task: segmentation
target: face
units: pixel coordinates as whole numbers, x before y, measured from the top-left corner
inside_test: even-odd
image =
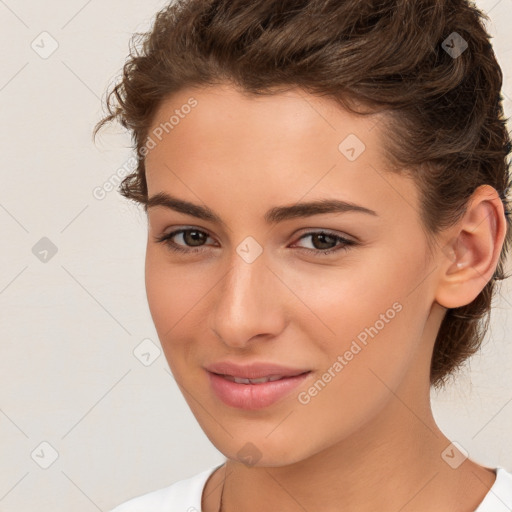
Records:
[[[253,450],[258,465],[282,465],[300,461],[340,442],[372,421],[385,409],[396,389],[404,389],[411,397],[427,388],[433,333],[427,329],[434,295],[427,258],[427,243],[419,219],[419,196],[412,180],[387,172],[383,155],[384,139],[377,117],[360,118],[343,110],[330,101],[298,91],[259,97],[244,95],[228,85],[205,89],[184,89],[162,103],[151,128],[153,143],[145,161],[149,198],[162,193],[207,209],[215,215],[199,216],[156,203],[148,208],[148,236],[146,260],[146,287],[150,311],[171,371],[195,417],[213,444],[229,458],[237,459],[244,450]],[[248,399],[246,408],[225,403],[214,390],[206,366],[223,361],[245,364],[263,361],[309,372],[276,401],[266,405]],[[361,207],[319,212],[297,209],[271,216],[272,209],[333,199]],[[246,390],[259,384],[235,384]],[[175,114],[175,124],[169,130],[169,119]]]

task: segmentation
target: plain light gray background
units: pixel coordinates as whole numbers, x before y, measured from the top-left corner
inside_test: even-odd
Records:
[[[104,511],[129,498],[185,478],[224,460],[196,423],[167,366],[147,306],[144,286],[145,216],[113,190],[98,200],[92,192],[110,180],[131,159],[130,139],[119,127],[103,131],[95,146],[91,139],[92,128],[103,112],[101,101],[109,83],[118,75],[127,54],[130,34],[148,29],[155,13],[167,2],[152,0],[141,2],[82,0],[56,1],[0,0],[1,52],[0,96],[2,156],[0,199],[0,225],[3,249],[0,254],[0,325],[2,344],[0,363],[0,509],[4,512]],[[512,339],[512,300],[508,281],[496,300],[490,332],[483,348],[448,390],[432,398],[437,420],[448,437],[460,443],[474,460],[486,465],[512,468]],[[506,114],[512,115],[512,37],[512,0],[483,0],[476,3],[492,17],[488,27],[505,76]]]

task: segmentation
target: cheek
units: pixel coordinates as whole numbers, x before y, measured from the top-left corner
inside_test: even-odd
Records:
[[[375,277],[367,270],[366,274],[373,284],[365,288],[360,285],[361,279],[351,278],[338,279],[337,283],[317,281],[310,284],[307,305],[322,321],[310,314],[295,316],[296,322],[301,322],[301,329],[308,341],[316,345],[318,369],[315,381],[301,391],[300,404],[297,408],[300,418],[324,430],[326,425],[336,426],[323,441],[326,447],[340,436],[345,437],[365,424],[383,408],[406,378],[417,353],[421,338],[421,303],[415,294],[407,296],[410,290],[404,281],[404,287],[396,286],[392,275]],[[328,333],[323,324],[327,325],[334,333]],[[301,429],[299,421],[296,425],[297,432]]]
[[[166,332],[176,324],[179,329],[179,322],[194,305],[198,306],[207,288],[205,284],[201,282],[197,272],[192,273],[175,263],[171,263],[166,257],[165,251],[159,248],[148,247],[146,252],[145,269],[145,282],[148,304],[156,327],[159,332]],[[195,314],[191,310],[189,314]]]
[[[316,346],[326,371],[342,356],[343,370],[335,373],[353,381],[358,381],[365,376],[377,381],[370,369],[390,384],[397,385],[405,373],[421,342],[424,323],[428,311],[427,302],[428,297],[423,286],[418,286],[420,279],[419,265],[408,257],[402,263],[394,252],[376,254],[364,264],[360,262],[352,268],[325,268],[312,274],[290,270],[283,279],[303,302],[292,301],[290,314],[307,339]]]
[[[205,320],[208,310],[209,293],[217,280],[209,271],[202,272],[198,267],[193,271],[170,261],[161,249],[148,247],[146,252],[145,271],[145,285],[148,304],[154,325],[166,357],[172,370],[177,370],[176,366],[184,367],[198,363],[192,361],[195,355],[190,352],[198,348],[197,340],[201,335],[198,330],[201,322],[197,319]]]
[[[178,267],[172,267],[159,250],[148,248],[146,253],[145,272],[145,285],[148,304],[154,325],[167,358],[170,347],[169,340],[179,339],[179,332],[186,319],[187,312],[198,299],[194,300],[195,294],[191,286],[184,286],[183,274]]]
[[[172,275],[166,271],[156,254],[156,251],[148,246],[146,251],[145,268],[145,285],[148,304],[152,317],[153,321],[158,332],[160,334],[161,329],[165,327],[164,322],[168,315],[169,311],[173,310],[172,306],[169,302],[175,295],[172,291],[175,287],[172,282]]]

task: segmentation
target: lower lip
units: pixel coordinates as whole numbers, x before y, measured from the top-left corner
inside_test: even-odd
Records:
[[[284,378],[276,381],[257,384],[241,384],[230,381],[212,372],[208,372],[209,379],[213,390],[219,399],[227,405],[238,408],[249,410],[257,410],[271,405],[286,395],[304,381],[311,372],[292,377]]]

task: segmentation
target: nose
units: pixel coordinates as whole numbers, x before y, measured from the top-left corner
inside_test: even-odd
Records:
[[[276,271],[268,267],[264,257],[260,255],[255,261],[248,263],[235,253],[229,270],[216,288],[213,296],[214,306],[211,310],[209,322],[212,330],[226,345],[234,349],[246,349],[255,337],[272,339],[280,334],[286,325],[286,299],[284,295],[288,293],[287,301],[290,302],[290,293],[276,275]]]

